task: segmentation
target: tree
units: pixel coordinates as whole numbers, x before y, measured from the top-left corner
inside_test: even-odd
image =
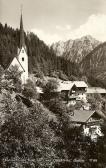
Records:
[[[24,84],[24,88],[22,92],[22,94],[26,97],[30,99],[33,98],[31,99],[36,99],[37,97],[36,85],[33,81],[29,80],[28,79],[26,84]]]
[[[11,66],[10,68],[5,71],[5,75],[4,78],[6,83],[6,79],[8,83],[8,80],[11,84],[12,87],[12,84],[17,92],[21,92],[22,87],[21,78],[21,72],[20,72],[18,67],[16,66]]]
[[[54,97],[58,96],[58,90],[57,92],[58,86],[58,82],[56,80],[52,79],[50,79],[43,88],[44,95],[44,99],[47,100],[49,100]]]
[[[74,106],[74,110],[80,110],[82,107],[83,109],[84,103],[81,99],[81,101],[77,101],[75,105]]]
[[[59,71],[59,78],[66,81],[68,80],[68,76],[64,73],[62,72],[64,71]]]
[[[0,67],[0,91],[2,88],[2,79],[3,77],[4,71],[1,65]]]
[[[88,97],[88,103],[92,104],[91,105],[91,109],[94,110],[99,111],[100,110],[101,112],[102,108],[103,99],[100,94],[95,94],[93,95]]]

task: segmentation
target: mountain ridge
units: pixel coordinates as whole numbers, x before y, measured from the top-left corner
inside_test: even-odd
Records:
[[[92,84],[90,85],[97,86],[95,85],[101,86],[106,88],[106,42],[104,42],[99,45],[84,58],[80,64],[81,71],[87,76],[89,81]]]
[[[64,41],[60,41],[56,43],[52,44],[52,46],[51,46],[58,57],[59,56],[64,57],[66,59],[71,61],[72,62],[80,63],[86,55],[87,55],[97,46],[101,43],[101,42],[92,37],[93,36],[88,35],[86,36],[84,36],[80,38],[73,40],[70,39],[70,40],[63,42]]]

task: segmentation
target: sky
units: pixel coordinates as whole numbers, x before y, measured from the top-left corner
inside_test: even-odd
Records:
[[[10,26],[14,28],[19,28],[21,9],[21,5],[23,5],[23,14],[24,30],[27,32],[33,32],[42,40],[47,44],[51,44],[58,41],[66,41],[66,40],[79,38],[86,35],[90,35],[100,41],[106,41],[106,0],[0,0],[0,22],[3,24],[7,23]]]

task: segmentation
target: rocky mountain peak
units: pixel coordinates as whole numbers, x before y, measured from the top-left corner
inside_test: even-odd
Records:
[[[52,44],[52,47],[55,52],[57,56],[60,56],[65,58],[71,61],[72,62],[80,63],[84,57],[90,53],[94,48],[100,44],[100,42],[91,36],[90,35],[84,36],[79,39],[64,41],[66,42],[60,41],[54,44]]]

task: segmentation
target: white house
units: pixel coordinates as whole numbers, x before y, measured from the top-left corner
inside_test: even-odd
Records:
[[[81,100],[85,102],[87,102],[87,100],[86,91],[88,86],[87,85],[84,81],[61,81],[59,82],[58,91],[64,94],[65,100],[67,100],[68,104],[69,103],[75,104],[76,101],[81,101]]]
[[[21,76],[22,84],[25,84],[28,78],[28,58],[27,51],[25,43],[24,31],[23,26],[23,22],[22,15],[21,13],[20,26],[20,46],[17,52],[17,55],[14,57],[9,66],[8,69],[12,67],[13,66],[17,66],[20,72],[21,72]]]
[[[91,137],[92,140],[96,140],[98,136],[99,137],[104,135],[103,134],[101,131],[101,127],[100,125],[102,121],[103,123],[103,119],[102,114],[98,113],[94,111],[88,110],[75,110],[73,114],[74,115],[69,118],[71,118],[71,122],[75,125],[77,126],[81,126],[82,128],[83,133],[86,137],[87,136]]]

